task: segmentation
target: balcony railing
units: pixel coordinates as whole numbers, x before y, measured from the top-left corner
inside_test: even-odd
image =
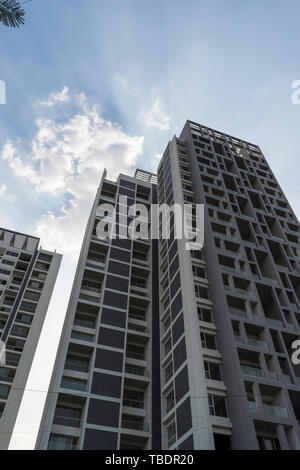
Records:
[[[271,380],[275,381],[279,381],[279,377],[277,373],[273,371],[268,371],[268,375]]]
[[[292,384],[292,379],[290,375],[288,374],[283,374],[282,372],[283,381],[284,383],[288,383]]]
[[[171,447],[176,441],[176,435],[174,435],[169,438],[168,439],[168,447]]]
[[[280,327],[280,328],[284,327],[284,325],[282,321],[275,319],[266,317],[267,321],[267,323],[268,323],[272,326],[276,327]]]
[[[135,408],[140,408],[140,409],[144,408],[144,401],[130,399],[124,398],[123,401],[123,406],[125,406]]]
[[[230,307],[229,309],[230,313],[231,313],[236,316],[245,317],[243,318],[248,318],[248,316],[247,312],[243,311]]]
[[[263,414],[271,417],[286,418],[290,418],[290,414],[288,408],[276,406],[274,405],[268,405],[264,404],[260,406],[256,403],[252,402],[248,402],[250,406],[249,406],[252,412],[255,413]],[[251,406],[250,403],[254,403]]]
[[[126,357],[144,361],[145,359],[145,354],[132,352],[128,351],[126,353]]]
[[[257,377],[265,378],[265,376],[264,371],[259,368],[243,365],[241,365],[241,367],[243,374],[252,376]]]
[[[257,339],[248,337],[248,343],[253,346],[261,348],[266,351],[270,350],[269,349],[269,344],[264,341]]]
[[[132,420],[124,419],[122,421],[122,428],[136,430],[145,432],[149,432],[149,424]]]
[[[151,376],[150,375],[149,371],[146,369],[137,368],[133,366],[126,365],[125,368],[125,373],[142,376],[147,377]]]
[[[70,370],[87,373],[89,370],[89,365],[87,364],[80,363],[76,361],[66,359],[65,365],[64,368]]]
[[[77,418],[66,417],[57,415],[55,415],[53,420],[53,424],[57,425],[73,427],[80,427],[81,420]]]

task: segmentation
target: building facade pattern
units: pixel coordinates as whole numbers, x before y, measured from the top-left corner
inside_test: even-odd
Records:
[[[3,362],[0,366],[0,448],[6,449],[9,443],[37,345],[61,261],[62,256],[39,248],[39,239],[31,236],[0,228],[0,338],[5,346],[5,354]]]
[[[188,120],[179,138],[175,136],[166,148],[155,176],[138,169],[134,178],[121,174],[116,182],[103,176],[86,231],[37,445],[37,449],[169,449],[173,450],[212,449],[300,449],[300,366],[292,363],[292,345],[300,334],[300,314],[299,223],[259,147]],[[195,204],[205,204],[205,240],[203,250],[187,250],[184,239],[177,239],[174,214],[170,218],[170,238],[155,240],[98,240],[95,226],[101,219],[97,213],[99,202],[109,202],[117,208],[117,222],[120,209],[120,196],[127,196],[129,203],[160,204],[193,204],[192,227],[196,227]],[[168,221],[160,213],[159,226],[162,235]]]

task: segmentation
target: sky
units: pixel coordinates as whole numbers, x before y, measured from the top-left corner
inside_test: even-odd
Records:
[[[0,104],[0,226],[39,236],[43,248],[64,254],[62,265],[55,288],[11,444],[10,449],[29,449],[33,448],[75,270],[86,221],[104,168],[108,169],[108,178],[122,172],[132,175],[136,167],[155,172],[161,155],[174,134],[178,135],[188,119],[259,145],[298,217],[300,213],[299,133],[300,105],[292,96],[295,91],[291,85],[300,79],[300,33],[299,26],[300,4],[297,0],[111,0],[33,0],[23,5],[26,12],[26,25],[15,31],[0,25],[0,80],[6,83],[6,104]]]

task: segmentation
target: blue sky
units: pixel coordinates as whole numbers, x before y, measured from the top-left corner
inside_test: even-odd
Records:
[[[26,26],[16,31],[0,26],[0,77],[7,85],[7,105],[0,105],[0,225],[39,235],[45,248],[56,249],[65,255],[63,264],[49,312],[49,318],[35,367],[36,376],[32,378],[32,388],[45,389],[48,378],[45,370],[41,376],[41,363],[47,359],[50,369],[73,275],[76,258],[88,212],[103,168],[107,167],[111,176],[120,169],[131,174],[136,166],[154,171],[169,139],[182,128],[187,118],[260,145],[298,217],[300,213],[299,139],[300,107],[292,103],[292,82],[300,79],[299,55],[300,47],[299,19],[300,5],[299,0],[205,0],[35,0],[24,5],[26,12]],[[32,436],[25,439],[34,423],[25,419],[26,409],[15,446],[32,446]],[[45,337],[51,337],[51,353]]]

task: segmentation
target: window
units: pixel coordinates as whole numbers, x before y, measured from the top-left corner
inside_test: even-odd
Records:
[[[168,447],[171,447],[176,441],[176,427],[175,420],[168,425],[167,430]]]
[[[165,356],[169,353],[172,347],[172,343],[171,336],[166,342],[164,346],[165,350]]]
[[[82,341],[93,342],[95,336],[84,333],[76,331],[72,331],[71,336],[71,338],[76,339]]]
[[[172,377],[173,373],[173,366],[172,361],[165,369],[165,382],[169,382],[167,381]]]
[[[191,257],[197,259],[201,260],[202,259],[202,255],[200,250],[196,251],[195,250],[191,250]]]
[[[47,271],[49,270],[49,265],[45,263],[37,262],[36,261],[36,266],[35,264],[36,269]]]
[[[75,390],[84,391],[86,390],[86,381],[78,379],[67,377],[62,377],[61,387],[64,388]]]
[[[15,375],[15,371],[16,370],[7,368],[3,367],[0,367],[0,380],[7,382],[13,382],[13,380]]]
[[[280,450],[280,444],[278,438],[274,438],[261,436],[257,436],[258,441],[260,450]]]
[[[65,364],[65,369],[78,371],[83,372],[88,372],[89,368],[89,359],[88,357],[80,356],[76,356],[68,353]]]
[[[0,384],[0,399],[7,399],[10,389],[10,387],[6,385]]]
[[[30,302],[24,301],[23,300],[20,306],[20,310],[27,311],[25,312],[35,313],[37,306],[37,305]]]
[[[140,409],[144,408],[144,392],[137,390],[128,389],[124,389],[123,402],[123,406],[131,407],[136,408],[140,408]]]
[[[8,276],[11,274],[11,271],[6,270],[4,269],[0,269],[0,273]]]
[[[204,361],[205,375],[207,379],[216,380],[220,381],[221,380],[222,380],[221,372],[221,368],[220,364],[212,362]]]
[[[22,352],[24,347],[25,342],[22,340],[15,339],[13,338],[9,338],[6,345],[6,349],[13,350],[13,351]]]
[[[76,427],[80,427],[81,414],[81,410],[76,408],[71,408],[63,406],[58,405],[56,408],[53,423],[54,424],[65,426]]]
[[[24,295],[24,299],[27,299],[32,300],[38,302],[40,298],[40,294],[38,293],[33,292],[29,291],[26,291]]]
[[[198,317],[200,321],[209,322],[207,323],[211,323],[213,322],[212,315],[212,311],[207,309],[198,307],[197,312],[198,310]]]
[[[17,321],[15,322],[22,323],[29,325],[32,323],[33,316],[23,313],[21,313],[17,316],[16,320]]]
[[[193,274],[195,277],[206,278],[206,274],[205,269],[194,265],[192,267],[193,270]]]
[[[26,338],[28,334],[28,328],[18,326],[14,326],[11,331],[11,334],[15,336],[18,336]]]
[[[38,259],[39,260],[45,261],[51,263],[52,259],[52,255],[48,255],[44,253],[40,253]]]
[[[140,360],[145,360],[145,349],[144,347],[128,344],[126,354],[127,357]]]
[[[200,298],[207,299],[209,298],[208,293],[208,289],[206,287],[198,286],[200,285],[195,285],[195,293],[196,297]]]
[[[4,259],[0,262],[2,262],[2,264],[13,266],[14,266],[15,262],[10,260]]]
[[[95,321],[96,321],[95,317],[90,316],[83,314],[77,313],[74,320],[74,325],[81,326],[88,328],[94,329],[95,327]]]
[[[172,389],[168,394],[166,398],[166,409],[167,413],[174,407],[175,401],[174,394],[174,390]]]
[[[48,450],[76,450],[77,442],[77,438],[76,438],[72,436],[66,436],[51,434],[50,437],[48,446]]]
[[[215,350],[217,349],[216,342],[216,336],[214,335],[209,334],[205,333],[201,333],[201,343],[203,348],[207,349],[211,349]]]
[[[8,252],[7,250],[6,255],[14,257],[18,257],[18,253],[9,251]]]
[[[18,366],[19,362],[21,356],[16,354],[6,352],[6,363],[7,365]]]
[[[226,417],[228,416],[227,413],[225,398],[220,396],[209,394],[208,397],[210,414],[215,416]]]

